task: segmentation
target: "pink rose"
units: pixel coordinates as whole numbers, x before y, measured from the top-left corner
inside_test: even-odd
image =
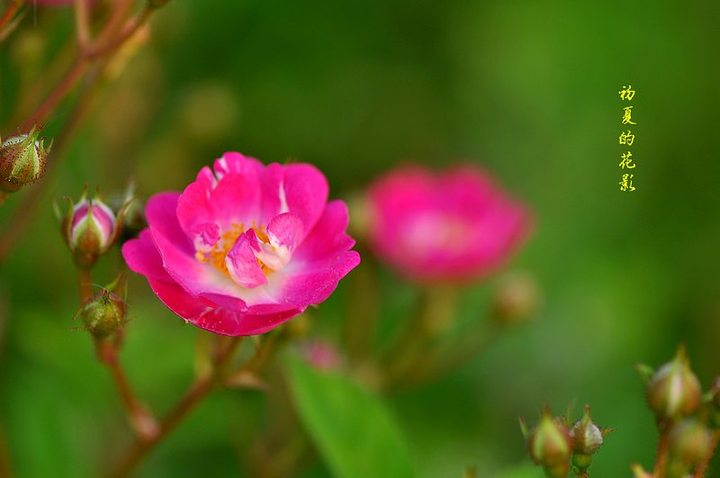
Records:
[[[194,325],[212,332],[225,335],[251,335],[265,333],[304,311],[310,305],[322,303],[336,289],[339,280],[360,263],[359,253],[350,250],[355,241],[347,235],[348,215],[346,203],[338,200],[327,202],[328,184],[322,173],[309,164],[264,165],[255,159],[232,152],[215,161],[213,170],[205,166],[183,193],[167,192],[150,197],[146,209],[148,228],[142,231],[138,239],[127,242],[123,248],[123,255],[130,269],[145,276],[156,295],[175,313]]]
[[[423,281],[474,279],[485,275],[503,263],[529,232],[529,216],[524,207],[507,198],[504,192],[494,184],[490,177],[478,168],[466,165],[436,175],[418,166],[403,167],[387,174],[372,185],[368,195],[369,233],[371,245],[379,256],[411,278]]]

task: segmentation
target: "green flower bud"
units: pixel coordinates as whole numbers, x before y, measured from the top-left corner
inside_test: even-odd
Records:
[[[696,419],[686,419],[673,425],[669,432],[668,441],[669,460],[668,465],[668,478],[685,477],[695,466],[705,459],[710,450],[711,444],[711,433],[705,425]]]
[[[127,311],[125,302],[115,293],[107,289],[103,289],[88,300],[82,307],[79,312],[79,317],[83,322],[86,329],[89,332],[97,339],[103,339],[117,332],[126,323]]]
[[[0,143],[0,190],[4,192],[14,192],[26,185],[37,181],[45,173],[47,159],[51,146],[46,147],[43,139],[39,139],[39,131],[34,128],[28,133],[11,137]]]
[[[585,411],[582,418],[576,422],[570,431],[570,435],[573,441],[574,451],[579,454],[590,455],[594,454],[604,442],[604,431],[599,428],[592,420],[589,406],[586,406]]]
[[[572,448],[572,442],[567,428],[561,420],[553,417],[547,409],[543,414],[537,428],[531,432],[528,442],[528,450],[531,458],[536,464],[544,467],[547,476],[553,478],[565,478],[569,471]]]
[[[659,421],[674,419],[689,415],[696,411],[701,403],[702,393],[700,383],[690,367],[688,358],[684,348],[680,347],[674,359],[660,367],[651,378],[647,386],[647,396],[649,404]]]
[[[573,442],[573,448],[574,452],[572,461],[574,466],[582,471],[586,471],[592,463],[592,456],[603,444],[605,435],[609,430],[604,430],[597,426],[592,420],[589,406],[585,406],[585,411],[582,418],[576,422],[570,431],[570,436]]]

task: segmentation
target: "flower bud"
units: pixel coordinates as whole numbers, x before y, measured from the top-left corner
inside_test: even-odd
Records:
[[[574,452],[589,455],[594,454],[600,447],[603,443],[604,439],[604,433],[592,420],[589,406],[586,406],[585,411],[582,418],[575,423],[570,432],[570,435],[573,440]]]
[[[711,446],[711,435],[706,426],[696,419],[686,419],[673,425],[669,432],[668,441],[669,460],[668,469],[668,477],[683,477],[687,475],[689,471],[706,458]]]
[[[97,198],[88,199],[84,193],[79,203],[72,205],[62,220],[62,229],[64,237],[73,254],[77,265],[82,268],[91,268],[100,256],[108,250],[116,240],[121,228],[123,212],[119,213],[117,218],[111,209]]]
[[[115,333],[125,324],[127,311],[126,305],[120,296],[108,289],[103,289],[90,298],[82,307],[79,312],[79,317],[83,322],[86,329],[89,332],[97,339],[103,339]]]
[[[28,133],[11,137],[0,143],[0,190],[7,192],[14,192],[26,185],[36,181],[45,173],[47,158],[52,145],[46,147],[43,139],[38,139],[40,132],[34,128]]]
[[[499,323],[505,325],[517,324],[529,320],[537,308],[539,300],[539,291],[536,283],[530,275],[525,273],[515,273],[507,275],[503,278],[493,299],[493,317]]]
[[[585,411],[582,418],[576,422],[570,431],[570,436],[573,442],[573,463],[579,470],[587,470],[591,463],[593,454],[600,448],[604,441],[604,435],[608,432],[599,428],[592,420],[589,406],[586,406]]]
[[[690,367],[688,358],[684,348],[680,347],[674,359],[660,367],[651,378],[647,387],[647,396],[649,405],[655,413],[658,420],[662,421],[673,419],[692,414],[700,405],[702,393],[700,383]]]
[[[548,410],[543,412],[540,422],[535,430],[530,434],[528,442],[528,450],[531,458],[535,463],[544,467],[547,476],[553,478],[565,478],[569,471],[569,463],[572,452],[572,442],[567,427],[558,418],[553,418]]]

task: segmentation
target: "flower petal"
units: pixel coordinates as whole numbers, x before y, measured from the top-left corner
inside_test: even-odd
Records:
[[[345,232],[348,222],[348,212],[346,204],[341,201],[332,201],[327,205],[323,214],[313,229],[296,251],[291,262],[287,268],[286,275],[278,299],[287,304],[317,304],[325,300],[335,289],[340,280],[359,264],[361,256],[355,251],[349,250],[355,243]]]
[[[319,218],[327,201],[329,188],[324,175],[315,167],[309,164],[301,163],[282,166],[274,162],[266,167],[263,180],[262,178],[263,190],[261,221],[267,224],[271,219],[279,214],[290,212],[301,220],[306,232],[310,231]]]
[[[199,327],[220,335],[238,336],[257,335],[265,333],[273,329],[282,323],[302,313],[302,309],[291,308],[280,312],[264,314],[241,313],[233,310],[221,308],[216,308],[207,311],[189,321]]]
[[[172,280],[163,266],[161,257],[153,242],[151,233],[149,229],[144,229],[139,235],[138,239],[132,239],[123,244],[122,249],[122,254],[129,268],[133,271],[149,278],[167,281]]]
[[[253,288],[267,283],[267,279],[263,271],[258,262],[256,255],[261,250],[260,245],[254,230],[250,229],[241,235],[237,240],[234,245],[225,258],[225,264],[231,277],[237,283],[244,287]]]

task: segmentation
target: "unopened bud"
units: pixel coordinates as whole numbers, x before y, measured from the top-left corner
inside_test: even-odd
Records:
[[[98,198],[88,199],[84,193],[81,199],[77,204],[72,204],[62,219],[62,232],[78,266],[82,268],[91,268],[95,263],[100,255],[104,254],[110,248],[117,238],[122,226],[123,211],[116,217],[112,210]]]
[[[144,204],[135,196],[135,185],[131,182],[122,194],[115,194],[110,197],[108,203],[112,210],[117,212],[117,216],[122,218],[122,230],[118,240],[120,244],[137,237],[140,232],[147,227],[144,211]]]
[[[702,392],[700,384],[690,367],[688,358],[684,348],[680,347],[672,361],[661,366],[650,379],[647,388],[648,403],[655,413],[659,421],[677,418],[691,414],[700,406]]]
[[[125,324],[126,320],[127,310],[126,305],[122,298],[114,292],[108,289],[103,289],[90,298],[82,307],[79,313],[79,317],[83,322],[86,329],[89,332],[97,339],[103,339],[115,333]]]
[[[706,458],[710,450],[711,442],[711,435],[706,426],[696,419],[686,419],[673,425],[669,432],[668,441],[669,460],[668,469],[668,478],[687,476],[690,470]]]
[[[45,146],[44,139],[39,139],[39,131],[34,128],[28,133],[11,137],[0,143],[0,190],[7,192],[14,192],[22,187],[38,180],[45,173],[47,159],[51,146]]]
[[[537,307],[539,300],[539,293],[537,285],[532,276],[526,273],[517,272],[505,276],[501,281],[493,299],[493,316],[495,320],[501,324],[510,325],[524,322],[530,319]]]
[[[590,465],[592,460],[592,456],[602,445],[604,441],[604,436],[608,430],[603,430],[594,423],[591,418],[589,406],[586,406],[585,411],[582,418],[576,422],[570,431],[570,435],[573,442],[573,464],[581,470],[586,470]]]
[[[553,478],[565,478],[569,471],[572,448],[572,442],[567,428],[561,420],[553,417],[547,409],[543,413],[537,428],[531,432],[528,442],[528,449],[531,459],[538,465],[543,466],[548,477]]]

